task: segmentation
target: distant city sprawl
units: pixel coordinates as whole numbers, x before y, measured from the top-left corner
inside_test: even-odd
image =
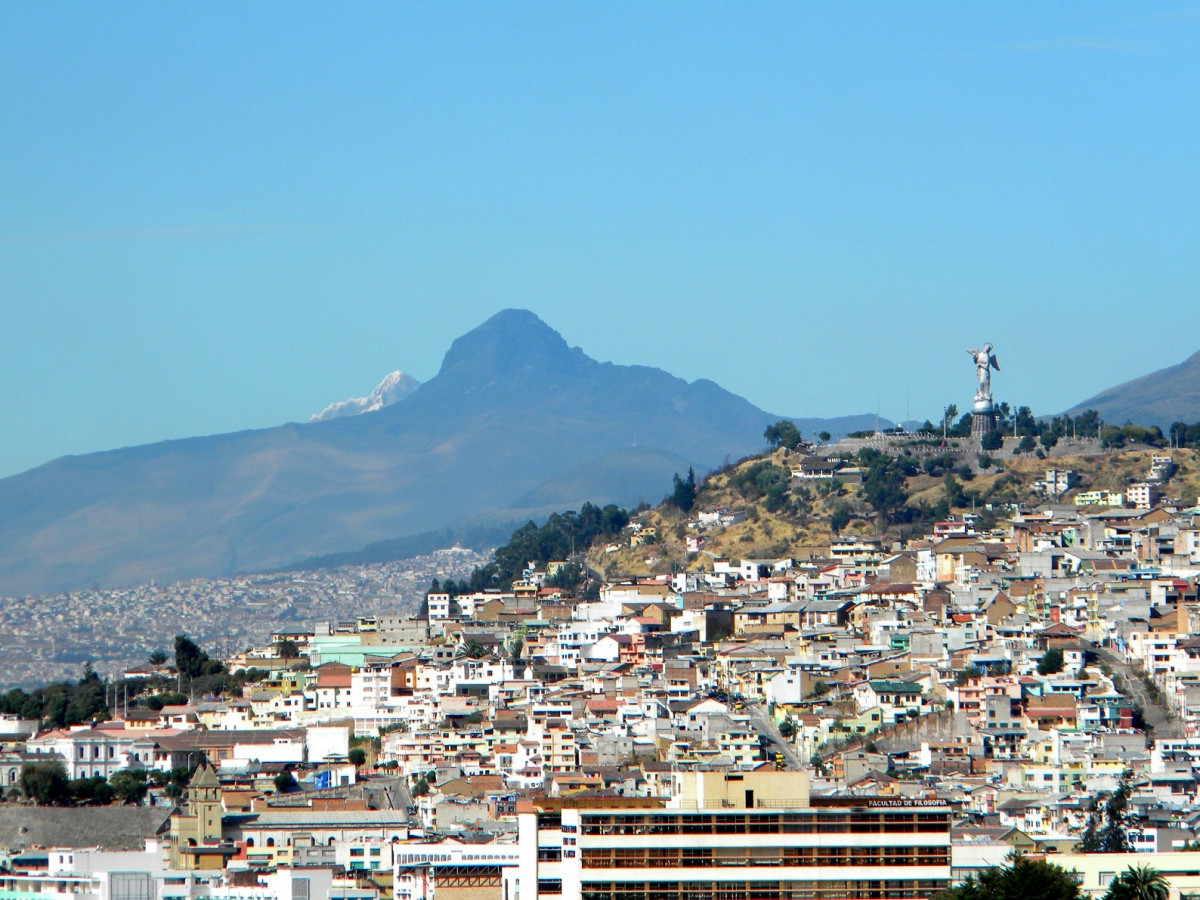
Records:
[[[0,598],[0,686],[29,686],[76,675],[87,662],[105,677],[145,661],[156,649],[169,651],[174,635],[186,632],[217,654],[228,656],[260,644],[281,627],[333,623],[359,615],[408,613],[415,611],[430,580],[462,577],[487,560],[483,554],[457,547],[401,561],[318,570],[195,579],[162,586],[152,584],[118,589],[97,589],[23,598]]]

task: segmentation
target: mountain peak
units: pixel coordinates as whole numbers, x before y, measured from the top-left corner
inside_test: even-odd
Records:
[[[438,377],[460,370],[485,375],[511,374],[523,369],[561,372],[575,368],[589,361],[580,349],[569,347],[561,335],[532,312],[524,309],[506,309],[497,313],[482,324],[454,341],[443,360]]]
[[[388,374],[369,396],[335,402],[310,418],[310,422],[314,422],[357,415],[368,412],[373,412],[391,405],[405,398],[419,387],[420,383],[402,371],[398,370]]]

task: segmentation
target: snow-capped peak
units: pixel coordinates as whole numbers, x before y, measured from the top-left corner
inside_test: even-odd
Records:
[[[413,393],[420,385],[419,381],[398,370],[387,375],[369,396],[332,403],[319,413],[312,416],[310,421],[315,422],[373,412],[393,404]]]

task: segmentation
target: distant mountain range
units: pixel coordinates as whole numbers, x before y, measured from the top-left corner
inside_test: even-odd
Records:
[[[0,596],[50,592],[99,584],[110,586],[278,568],[308,557],[349,551],[411,535],[477,533],[582,504],[656,502],[669,490],[672,474],[693,465],[699,472],[762,448],[764,427],[779,419],[705,379],[688,383],[656,368],[597,363],[528,311],[507,309],[453,342],[436,376],[400,400],[373,412],[237,433],[184,439],[60,459],[0,481]],[[836,436],[875,425],[874,415],[795,420],[805,435],[825,429]]]
[[[1159,370],[1108,389],[1074,406],[1066,412],[1073,414],[1089,409],[1097,410],[1106,423],[1121,424],[1128,422],[1147,426],[1156,425],[1166,431],[1173,422],[1180,421],[1190,424],[1200,421],[1200,351],[1181,363]]]

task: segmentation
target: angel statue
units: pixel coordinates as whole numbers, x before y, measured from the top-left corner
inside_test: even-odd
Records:
[[[967,352],[972,355],[975,363],[976,375],[978,383],[978,390],[974,399],[978,401],[991,401],[990,380],[990,370],[993,368],[999,371],[999,367],[993,351],[993,345],[989,342],[983,345],[982,349],[968,349]]]

